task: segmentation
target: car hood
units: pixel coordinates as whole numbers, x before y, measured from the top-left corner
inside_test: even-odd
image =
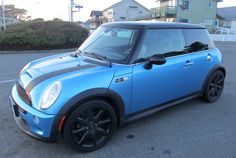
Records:
[[[40,77],[45,76],[45,79],[62,74],[74,71],[96,71],[107,68],[106,64],[99,61],[94,62],[94,60],[81,56],[75,57],[73,54],[69,53],[67,54],[63,54],[45,58],[37,60],[31,63],[30,64],[29,68],[26,69],[20,76],[18,80],[19,84],[24,88],[26,88],[29,83],[33,80]]]

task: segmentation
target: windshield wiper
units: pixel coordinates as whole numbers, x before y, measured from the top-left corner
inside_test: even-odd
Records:
[[[74,57],[78,57],[78,55],[82,52],[78,49],[76,50],[75,51]]]
[[[105,61],[106,61],[109,67],[113,66],[112,65],[112,62],[105,56],[92,52],[83,52],[86,54],[91,55],[95,57],[100,60]]]

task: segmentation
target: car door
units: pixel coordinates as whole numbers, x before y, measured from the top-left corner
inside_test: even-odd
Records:
[[[191,67],[191,62],[187,54],[183,54],[184,49],[185,45],[185,41],[183,37],[183,33],[181,29],[147,29],[140,49],[137,61],[141,61],[133,67],[132,97],[131,111],[136,112],[170,101],[180,98],[187,95],[191,93],[189,87],[192,83],[188,80],[192,74]],[[162,65],[153,65],[152,69],[148,70],[144,68],[145,61],[144,60],[156,54],[163,54],[166,58],[166,63]]]
[[[214,52],[212,49],[215,47],[214,44],[209,37],[208,33],[206,29],[185,29],[183,30],[186,41],[186,52],[188,56],[191,61],[191,68],[194,73],[191,75],[189,79],[193,84],[190,85],[191,91],[198,92],[196,91],[201,91],[204,82],[210,70],[214,65],[212,52]]]

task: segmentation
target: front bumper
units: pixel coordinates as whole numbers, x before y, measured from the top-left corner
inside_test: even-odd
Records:
[[[14,85],[12,92],[12,96],[9,97],[10,103],[12,107],[15,120],[17,124],[20,128],[23,131],[27,134],[34,138],[44,141],[49,142],[56,142],[58,139],[59,134],[58,129],[59,124],[60,120],[59,119],[60,117],[53,115],[49,115],[41,112],[33,108],[25,103],[18,95],[16,89]]]

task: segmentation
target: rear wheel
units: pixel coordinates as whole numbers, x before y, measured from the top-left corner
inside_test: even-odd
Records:
[[[111,105],[104,101],[100,100],[93,100],[95,101],[90,101],[83,104],[76,109],[68,118],[65,124],[64,129],[64,136],[66,141],[70,146],[78,151],[83,152],[90,152],[98,149],[105,145],[110,139],[112,135],[116,129],[117,125],[117,119],[116,114],[114,110],[111,106]]]
[[[209,79],[203,95],[203,99],[206,100],[206,101],[211,103],[217,101],[217,99],[221,96],[224,86],[224,81],[225,77],[223,72],[219,70],[215,71]]]

